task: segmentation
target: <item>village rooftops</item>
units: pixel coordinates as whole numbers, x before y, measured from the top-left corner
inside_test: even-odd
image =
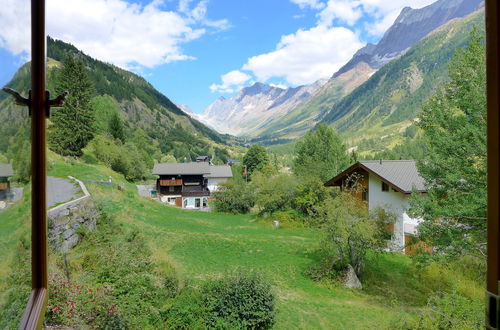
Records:
[[[207,162],[191,162],[189,163],[163,163],[155,164],[152,174],[155,175],[202,175],[208,178],[227,178],[232,177],[231,167],[226,165],[211,165]]]
[[[0,164],[0,177],[10,177],[14,175],[13,169],[11,164]]]
[[[152,174],[155,175],[205,175],[211,173],[210,166],[209,162],[192,162],[188,163],[161,163],[155,164],[153,170]]]
[[[426,191],[424,179],[419,175],[415,160],[390,160],[386,161],[361,161],[354,164],[324,184],[327,186],[341,186],[343,180],[357,170],[362,169],[372,174],[389,184],[398,191],[405,194],[410,194],[415,190],[422,193]]]
[[[229,178],[233,177],[231,167],[228,165],[214,165],[210,166],[211,173],[205,176],[208,178]]]

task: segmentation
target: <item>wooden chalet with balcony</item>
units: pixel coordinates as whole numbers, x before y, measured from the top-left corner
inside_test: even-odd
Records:
[[[199,209],[207,207],[208,200],[212,192],[217,190],[219,184],[232,177],[231,167],[226,165],[221,166],[213,165],[206,161],[198,161],[187,163],[165,163],[155,164],[152,174],[159,176],[156,183],[156,189],[162,202],[184,208]]]
[[[8,199],[10,194],[10,185],[9,178],[13,176],[13,169],[11,164],[0,164],[0,201],[3,201]]]

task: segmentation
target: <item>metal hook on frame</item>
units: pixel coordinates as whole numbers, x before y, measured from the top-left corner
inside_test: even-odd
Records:
[[[50,107],[62,107],[67,96],[69,92],[65,91],[54,99],[50,99],[50,92],[46,90],[46,100],[47,100],[45,109],[46,113],[46,117],[49,118],[50,116]],[[15,100],[15,104],[22,106],[27,106],[29,110],[29,114],[31,117],[31,92],[30,90],[28,98],[23,97],[20,93],[10,88],[3,88],[2,90],[7,93],[11,95]]]

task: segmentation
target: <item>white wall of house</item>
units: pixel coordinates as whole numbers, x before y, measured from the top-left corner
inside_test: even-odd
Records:
[[[182,206],[182,208],[189,209],[196,209],[203,208],[205,204],[206,205],[207,205],[208,199],[208,197],[183,197]],[[197,206],[197,201],[196,203],[197,198],[199,201],[199,206]]]
[[[211,193],[212,192],[217,191],[220,184],[223,183],[227,182],[227,179],[229,178],[208,178],[207,186]]]
[[[394,226],[393,248],[403,250],[405,242],[404,240],[405,224],[405,220],[409,222],[409,217],[405,212],[409,206],[408,199],[406,195],[400,192],[394,191],[390,186],[388,191],[382,191],[382,181],[371,173],[369,175],[368,198],[369,211],[371,211],[379,207],[381,207],[388,211],[395,213],[398,217]],[[415,220],[415,224],[418,224],[418,220]]]

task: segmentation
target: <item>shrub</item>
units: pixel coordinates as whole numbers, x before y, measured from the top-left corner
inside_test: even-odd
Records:
[[[206,322],[208,327],[212,328],[216,327],[221,323],[221,319],[232,328],[238,328],[265,329],[269,328],[274,324],[275,314],[275,298],[271,290],[271,285],[260,276],[253,273],[248,274],[243,272],[239,272],[215,281],[207,282],[202,291],[204,295],[204,302],[210,311]]]
[[[205,282],[199,290],[192,288],[186,288],[173,302],[167,313],[166,327],[174,329],[204,329],[208,328],[227,329],[269,329],[275,322],[275,298],[271,290],[270,284],[257,274],[237,272],[222,278]]]
[[[214,208],[217,212],[232,213],[236,214],[241,213],[248,213],[254,205],[254,196],[250,186],[246,184],[239,184],[233,181],[229,181],[219,186],[219,190],[213,193],[214,200],[212,204]]]
[[[279,211],[287,210],[292,208],[292,202],[294,198],[295,189],[297,185],[295,177],[288,174],[281,173],[273,176],[267,175],[263,173],[257,172],[253,174],[251,186],[253,186],[255,190],[255,201],[259,208],[261,214],[268,213],[270,214]]]
[[[482,300],[473,300],[454,293],[434,294],[428,301],[427,308],[415,317],[411,318],[405,318],[396,322],[393,328],[398,329],[479,329],[484,328],[484,305]]]

